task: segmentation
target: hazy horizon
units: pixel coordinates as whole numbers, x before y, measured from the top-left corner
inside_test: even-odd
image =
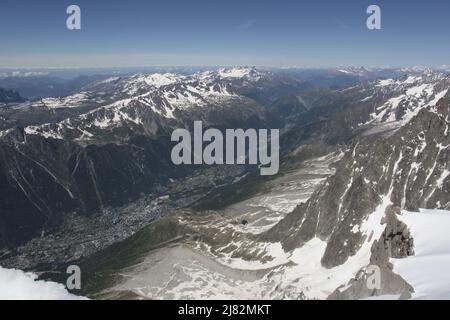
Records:
[[[262,2],[253,0],[222,3],[218,1],[153,1],[131,0],[125,3],[120,1],[52,1],[4,0],[1,5],[0,16],[0,68],[120,68],[171,66],[249,66],[314,68],[325,67],[356,66],[376,67],[391,66],[403,67],[422,66],[436,67],[450,63],[450,39],[448,39],[450,2],[443,0],[436,0],[420,3],[403,0],[393,2],[384,0],[375,1],[353,0],[338,3],[330,0],[319,0],[312,2],[286,0]],[[81,30],[68,30],[66,26],[67,15],[66,10],[71,3],[81,7]],[[365,24],[369,15],[366,11],[370,4],[377,4],[381,10],[381,30],[369,30]]]

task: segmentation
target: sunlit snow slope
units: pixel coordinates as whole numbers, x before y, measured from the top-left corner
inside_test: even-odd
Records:
[[[450,222],[450,211],[425,209],[418,212],[412,212],[404,211],[400,219],[409,227],[414,239],[414,245],[415,255],[404,259],[392,259],[394,266],[394,272],[399,274],[414,287],[413,299],[450,299],[450,275],[447,270],[450,270],[450,234],[449,230]]]
[[[62,300],[85,299],[69,293],[62,284],[46,281],[37,280],[37,275],[30,273],[26,273],[22,271],[13,269],[7,269],[0,267],[0,300]]]

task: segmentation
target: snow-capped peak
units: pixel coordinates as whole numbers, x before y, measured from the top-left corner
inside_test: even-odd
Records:
[[[256,78],[260,77],[260,72],[258,72],[255,68],[243,67],[235,67],[228,69],[222,68],[217,71],[218,76],[224,79],[249,78]]]
[[[396,123],[396,126],[400,126],[408,121],[423,108],[433,106],[446,95],[450,88],[450,77],[442,73],[427,70],[421,73],[407,76],[397,79],[382,79],[374,82],[375,96],[385,96],[386,100],[380,105],[375,106],[374,111],[371,115],[371,120],[368,122],[381,124]]]
[[[362,67],[342,67],[337,70],[337,71],[341,73],[352,75],[355,75],[362,76],[373,70],[368,68]]]
[[[157,73],[152,73],[150,74],[139,74],[129,77],[125,78],[124,81],[122,92],[126,93],[130,95],[134,95],[142,90],[146,90],[159,89],[160,87],[172,84],[183,81],[185,78],[184,76],[172,73],[163,73],[165,74]]]
[[[130,79],[133,81],[139,82],[143,82],[150,86],[155,86],[153,87],[159,88],[162,86],[172,84],[181,81],[186,78],[184,76],[172,73],[163,73],[165,74],[157,73],[154,73],[150,74],[142,74],[134,76]]]
[[[112,80],[106,82],[107,87],[114,82],[113,87],[108,89],[111,93],[120,89],[121,93],[118,98],[107,104],[102,105],[88,112],[55,124],[45,124],[37,126],[29,126],[25,128],[26,134],[41,135],[48,138],[61,139],[67,136],[84,140],[92,138],[97,130],[108,130],[121,126],[140,126],[144,125],[145,120],[156,116],[167,119],[176,119],[178,115],[191,109],[217,106],[232,105],[235,101],[244,98],[232,90],[230,84],[219,79],[208,81],[199,80],[192,77],[173,74],[158,74],[143,74]],[[65,105],[69,104],[59,99],[46,101],[48,105]],[[106,90],[103,86],[96,90]]]
[[[224,80],[237,80],[242,79],[247,81],[254,82],[258,81],[263,76],[265,72],[258,70],[253,67],[233,67],[231,68],[221,68],[215,71],[208,71],[196,73],[193,77],[199,80],[208,81],[215,79]]]

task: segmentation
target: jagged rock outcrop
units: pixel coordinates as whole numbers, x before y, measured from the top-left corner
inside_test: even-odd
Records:
[[[393,265],[389,262],[390,258],[405,258],[414,254],[414,241],[407,226],[402,222],[398,220],[397,216],[401,211],[399,207],[388,206],[385,211],[385,216],[381,223],[386,226],[380,239],[374,241],[372,245],[371,252],[370,263],[359,271],[355,277],[351,279],[347,284],[336,289],[328,298],[331,300],[339,300],[360,299],[383,295],[395,295],[402,299],[408,299],[414,291],[411,285],[406,282],[401,276],[393,272]],[[372,282],[379,281],[376,285]],[[374,276],[380,279],[374,280]]]
[[[418,208],[431,208],[450,209],[450,141],[449,126],[450,100],[448,94],[435,105],[421,109],[411,121],[387,137],[376,138],[372,136],[361,139],[355,143],[337,165],[336,174],[329,178],[314,194],[308,202],[299,206],[276,226],[261,236],[263,240],[280,241],[286,250],[293,250],[315,237],[327,241],[327,247],[322,259],[323,266],[329,268],[343,264],[351,256],[358,252],[364,242],[371,238],[371,233],[367,234],[360,228],[376,211],[384,210],[390,204],[409,210],[418,210]]]

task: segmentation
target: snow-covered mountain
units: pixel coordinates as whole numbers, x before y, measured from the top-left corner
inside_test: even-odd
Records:
[[[248,298],[367,298],[375,293],[364,288],[368,265],[378,265],[385,280],[377,294],[410,297],[418,284],[411,280],[411,258],[421,248],[414,243],[415,232],[399,213],[421,209],[450,210],[450,77],[447,74],[430,70],[403,71],[411,74],[378,79],[365,79],[378,71],[359,67],[328,71],[334,77],[355,76],[365,80],[345,88],[312,88],[302,77],[254,68],[223,68],[195,73],[151,73],[109,77],[86,84],[79,92],[64,97],[44,98],[7,107],[3,123],[7,129],[0,132],[0,193],[10,195],[0,201],[0,261],[7,261],[9,267],[50,263],[49,258],[67,256],[63,248],[74,241],[85,249],[84,236],[88,237],[87,250],[76,250],[71,259],[79,259],[105,248],[89,238],[93,232],[108,235],[108,244],[115,243],[111,230],[122,232],[119,239],[138,230],[133,217],[171,203],[176,215],[162,218],[122,245],[132,251],[153,247],[180,238],[180,246],[166,248],[169,256],[151,252],[145,261],[148,275],[140,278],[151,279],[155,272],[161,272],[161,279],[191,279],[200,298],[230,292]],[[169,136],[174,128],[190,128],[194,119],[221,128],[281,126],[282,175],[266,182],[244,169],[242,175],[234,176],[234,167],[221,167],[212,173],[203,168],[182,168],[171,165]],[[114,222],[105,223],[103,214],[89,220],[92,213],[109,212],[109,209],[130,205],[133,216],[114,215]],[[165,297],[185,297],[182,287],[174,285],[159,291]],[[35,124],[16,126],[7,118],[15,112],[22,118],[28,116]],[[66,219],[83,221],[68,229],[60,229]],[[148,200],[144,196],[164,190],[166,196]],[[144,286],[150,290],[141,296],[154,298],[152,283]],[[166,268],[184,256],[180,269]],[[33,253],[42,245],[46,248],[46,255],[38,256]],[[95,259],[84,261],[90,268],[100,268]],[[61,243],[51,237],[55,230],[60,230]],[[114,259],[124,259],[123,251],[113,252]],[[22,246],[16,258],[8,249]],[[209,279],[204,287],[196,279]],[[125,282],[127,291],[135,282]],[[107,249],[99,255],[112,255]]]
[[[388,258],[403,258],[413,254],[414,248],[407,229],[398,222],[397,215],[401,209],[417,211],[421,208],[450,210],[450,140],[449,129],[450,99],[447,93],[436,102],[422,101],[412,118],[387,137],[369,137],[358,139],[336,165],[336,173],[317,189],[308,202],[299,206],[283,220],[264,235],[263,239],[276,242],[281,241],[285,250],[289,251],[308,246],[317,239],[326,242],[326,247],[321,257],[321,265],[328,269],[341,270],[354,265],[355,261],[360,261],[360,268],[366,267],[371,264],[378,265],[383,271],[383,278],[392,280],[383,283],[383,287],[377,294],[407,294],[412,292],[405,282],[393,273]],[[333,294],[333,298],[351,298],[368,296],[374,294],[363,285],[368,275],[361,269],[364,276],[358,276]],[[425,94],[430,100],[434,99]]]
[[[398,129],[406,123],[421,110],[434,105],[450,91],[450,75],[436,71],[426,70],[426,71],[396,78],[379,79],[371,81],[365,81],[357,85],[346,88],[326,91],[322,90],[300,93],[297,97],[305,109],[315,109],[322,117],[326,117],[334,130],[341,130],[347,128],[351,131],[346,133],[353,136],[362,132],[367,135],[377,133],[388,132]],[[296,123],[305,123],[299,118]],[[306,115],[300,115],[303,119]]]
[[[197,73],[190,76],[169,74],[142,74],[97,81],[83,88],[80,93],[60,98],[47,98],[13,106],[11,110],[30,117],[41,115],[42,111],[71,116],[63,120],[35,125],[9,127],[0,133],[0,152],[4,155],[0,160],[0,188],[4,194],[9,194],[8,199],[1,199],[4,203],[1,218],[5,225],[13,226],[1,237],[3,246],[19,243],[28,239],[49,224],[58,225],[63,213],[75,209],[85,213],[97,210],[109,205],[115,206],[125,204],[162,183],[167,183],[168,177],[186,174],[192,168],[178,168],[170,160],[170,132],[179,127],[191,128],[195,120],[202,120],[204,125],[222,128],[258,128],[268,126],[268,117],[264,107],[253,100],[237,92],[228,80],[222,80],[215,75],[199,80]],[[19,234],[13,231],[20,224],[23,231]]]
[[[61,122],[28,127],[24,128],[26,134],[40,134],[48,138],[64,139],[91,140],[96,137],[104,138],[105,134],[122,127],[129,128],[137,127],[139,131],[155,135],[160,130],[175,123],[182,124],[184,120],[191,118],[194,112],[198,117],[206,121],[226,112],[224,118],[244,119],[250,117],[261,117],[262,109],[252,100],[238,93],[227,80],[222,80],[221,74],[236,74],[241,79],[246,77],[251,70],[247,72],[230,70],[222,70],[206,75],[204,73],[187,76],[171,74],[159,74],[137,75],[121,78],[116,77],[96,82],[84,88],[81,93],[58,99],[48,98],[40,100],[46,108],[75,108],[82,105],[87,101],[94,101],[96,106],[103,96],[114,97],[114,102],[110,103],[74,117],[69,118]],[[32,107],[43,107],[40,103],[34,103]]]
[[[220,79],[225,80],[240,80],[250,82],[258,82],[261,78],[271,76],[271,72],[259,70],[253,67],[236,67],[234,68],[221,68],[217,70],[211,71],[200,72],[194,75],[195,78],[202,80]]]
[[[389,136],[362,136],[342,154],[338,152],[306,162],[299,168],[294,167],[243,200],[239,196],[237,201],[228,206],[209,207],[197,212],[182,211],[146,229],[124,242],[122,251],[104,252],[92,259],[87,259],[86,267],[101,263],[97,270],[112,275],[122,274],[118,281],[111,281],[107,288],[92,288],[92,293],[98,293],[107,298],[124,296],[154,299],[181,299],[191,297],[206,299],[229,298],[252,299],[351,299],[371,298],[392,299],[448,297],[448,277],[438,272],[439,266],[447,266],[449,242],[443,226],[436,227],[450,218],[449,129],[450,98],[446,96],[435,105],[424,108]],[[381,288],[374,290],[367,286],[368,277],[375,266],[380,270]],[[231,192],[218,192],[206,197],[213,203],[229,200]],[[254,186],[244,177],[232,187],[239,194]],[[131,252],[140,256],[138,264],[126,263],[126,255]],[[144,247],[143,238],[153,246],[158,246],[157,250],[140,250]],[[117,260],[122,261],[127,267],[111,270]],[[179,239],[168,245],[159,245],[173,238]],[[405,210],[419,211],[420,208],[431,208],[412,213]]]
[[[374,101],[376,97],[382,95],[389,96],[388,100],[382,104],[374,108],[374,112],[370,116],[370,120],[368,123],[400,126],[408,121],[421,110],[429,106],[433,106],[446,95],[450,88],[450,76],[440,73],[426,72],[420,75],[409,76],[399,79],[391,79],[379,80],[376,84],[373,94],[363,99],[363,101]]]

